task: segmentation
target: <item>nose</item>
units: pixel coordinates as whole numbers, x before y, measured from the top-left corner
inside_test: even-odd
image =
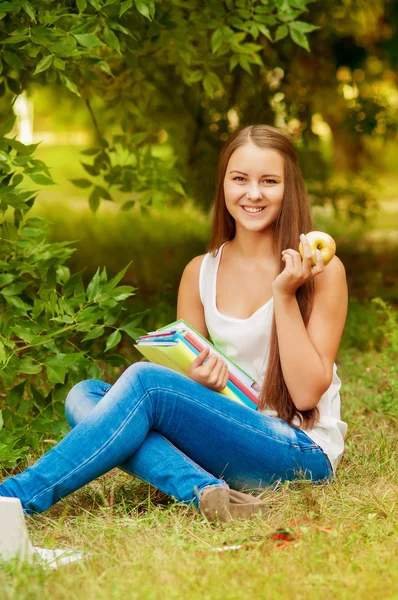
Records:
[[[246,196],[248,199],[253,201],[258,200],[262,198],[262,194],[257,184],[253,184],[249,189],[246,194]]]

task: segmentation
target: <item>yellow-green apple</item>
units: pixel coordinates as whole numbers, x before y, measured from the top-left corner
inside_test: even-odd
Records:
[[[310,246],[312,254],[312,265],[315,266],[316,264],[316,253],[317,248],[321,253],[324,265],[327,265],[331,260],[335,254],[336,249],[336,245],[334,239],[328,234],[324,232],[318,231],[313,231],[306,234],[306,237]],[[302,258],[304,258],[304,251],[301,241],[299,247],[299,252]]]

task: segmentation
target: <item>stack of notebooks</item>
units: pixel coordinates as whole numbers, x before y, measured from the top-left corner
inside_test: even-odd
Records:
[[[135,346],[149,361],[169,368],[182,374],[187,375],[191,364],[195,357],[208,346],[212,352],[218,354],[227,363],[229,371],[229,378],[227,386],[220,392],[233,400],[253,409],[258,410],[259,395],[252,387],[256,381],[232,361],[198,332],[190,326],[183,320],[179,320],[156,331],[140,337]]]

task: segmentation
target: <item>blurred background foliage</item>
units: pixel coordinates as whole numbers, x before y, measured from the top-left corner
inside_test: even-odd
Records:
[[[14,287],[0,295],[2,306],[10,311],[10,299],[30,319],[35,295],[55,292],[52,319],[76,319],[61,306],[62,288],[73,274],[82,271],[83,283],[93,285],[98,266],[105,266],[111,278],[133,261],[120,282],[134,287],[118,295],[110,318],[99,305],[94,326],[99,336],[84,342],[89,322],[61,347],[47,346],[39,357],[29,348],[18,357],[44,365],[40,375],[46,394],[27,407],[30,386],[20,386],[33,375],[16,369],[13,380],[3,378],[2,396],[8,403],[11,386],[14,415],[6,413],[10,429],[16,414],[24,415],[18,426],[29,427],[33,409],[37,424],[35,435],[17,438],[32,445],[48,427],[73,380],[89,373],[87,358],[98,360],[105,375],[113,379],[127,361],[138,359],[131,347],[138,323],[148,331],[173,320],[179,280],[184,267],[193,256],[205,252],[218,156],[222,145],[233,131],[250,123],[269,123],[287,133],[295,143],[312,204],[315,228],[326,230],[337,240],[338,252],[346,267],[350,291],[350,310],[341,349],[381,350],[389,343],[384,324],[392,319],[388,306],[398,305],[398,154],[397,150],[398,92],[396,64],[398,57],[398,4],[392,0],[326,0],[319,2],[308,0],[15,0],[0,2],[0,192],[2,267]],[[47,381],[44,361],[79,350],[83,355],[59,383]],[[0,325],[5,364],[19,342],[16,328],[3,316]],[[36,246],[47,243],[48,262],[40,262]],[[389,304],[381,308],[370,301],[377,295]],[[113,361],[106,358],[107,346],[113,347]],[[28,253],[34,268],[25,269]],[[48,334],[43,320],[40,336]]]

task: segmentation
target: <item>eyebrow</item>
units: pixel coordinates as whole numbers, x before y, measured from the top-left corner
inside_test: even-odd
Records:
[[[277,174],[264,174],[260,177],[274,177],[281,178],[281,176]],[[230,171],[230,174],[234,173],[238,173],[244,175],[244,176],[248,176],[248,174],[237,170],[234,170]]]

